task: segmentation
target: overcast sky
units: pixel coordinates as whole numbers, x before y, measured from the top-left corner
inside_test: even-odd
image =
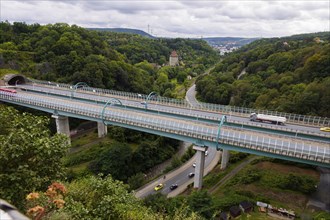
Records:
[[[139,29],[159,37],[225,37],[229,36],[236,37],[272,37],[287,36],[295,34],[325,31],[330,31],[330,0],[294,0],[269,1],[263,0],[255,1],[217,0],[210,1],[194,0],[144,0],[123,0],[119,1],[109,0],[87,0],[83,1],[77,0],[42,0],[0,0],[0,15],[1,21],[7,20],[12,23],[16,21],[20,22],[46,24],[62,23],[75,24],[82,27],[115,28],[130,28]]]

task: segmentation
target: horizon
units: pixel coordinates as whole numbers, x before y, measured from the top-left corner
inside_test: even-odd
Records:
[[[178,38],[203,38],[217,36],[239,36],[243,38],[269,38],[290,36],[305,33],[312,33],[330,31],[330,1],[326,0],[306,1],[287,1],[281,0],[267,1],[261,0],[249,1],[227,0],[213,1],[161,0],[150,1],[142,0],[127,0],[123,1],[111,0],[103,1],[73,0],[29,0],[25,1],[11,0],[0,0],[0,21],[19,22],[24,22],[28,24],[38,23],[42,25],[60,23],[74,24],[86,28],[129,28],[141,30],[155,37]]]

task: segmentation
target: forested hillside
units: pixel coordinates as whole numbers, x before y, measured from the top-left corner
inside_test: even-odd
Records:
[[[155,38],[155,37],[149,34],[142,30],[137,29],[125,28],[87,28],[90,30],[104,31],[113,32],[127,33],[132,34],[136,34],[146,37],[151,38]]]
[[[322,32],[320,33],[297,35],[289,37],[265,39],[258,40],[226,56],[223,61],[214,68],[210,75],[200,77],[197,81],[197,90],[201,99],[207,102],[217,103],[227,105],[231,105],[296,113],[316,115],[330,117],[330,32]]]
[[[7,22],[0,22],[0,73],[18,72],[37,79],[69,83],[86,82],[89,86],[143,93],[155,91],[162,95],[176,97],[175,89],[180,86],[185,88],[188,75],[195,76],[201,73],[208,67],[216,62],[218,58],[216,53],[205,41],[184,39],[150,39],[138,35],[88,30],[77,26],[60,23],[42,26],[38,24],[29,25],[18,22],[11,24]],[[166,66],[171,50],[177,50],[180,60],[180,66],[176,67]]]

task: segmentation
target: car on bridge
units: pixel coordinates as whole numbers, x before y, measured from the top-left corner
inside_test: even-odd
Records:
[[[330,127],[324,127],[320,128],[320,131],[329,132],[330,132]]]
[[[177,188],[178,186],[178,184],[173,184],[170,186],[170,190],[173,190]]]
[[[164,186],[164,185],[160,183],[161,184],[159,184],[156,186],[155,186],[154,190],[157,191],[161,190]]]

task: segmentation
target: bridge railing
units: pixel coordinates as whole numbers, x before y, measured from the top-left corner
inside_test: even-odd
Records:
[[[222,135],[222,143],[228,144],[245,148],[272,153],[285,156],[294,157],[302,159],[314,161],[321,162],[329,164],[330,162],[330,150],[326,147],[313,146],[312,144],[306,144],[303,142],[292,142],[281,139],[276,139],[268,137],[257,137],[253,141],[253,136],[241,132],[238,134],[239,138],[234,138],[237,134],[229,133],[228,131],[224,130],[221,135]]]
[[[216,139],[217,135],[217,127],[205,127],[194,124],[173,121],[150,117],[128,115],[123,112],[106,111],[106,118],[110,121],[116,121],[120,123],[129,124],[139,127],[152,128],[150,129],[160,130],[164,132],[188,136],[198,139],[213,141],[214,142],[219,141],[221,143],[229,143],[238,146],[266,152],[278,154],[286,156],[296,157],[304,159],[330,163],[330,150],[324,147],[314,146],[311,144],[305,144],[304,141],[298,142],[292,142],[286,141],[272,137],[260,137],[245,133],[247,132],[222,130],[219,140]]]
[[[219,113],[231,115],[237,115],[247,117],[253,112],[257,113],[277,116],[286,117],[288,122],[308,125],[319,126],[330,126],[330,118],[324,117],[304,115],[289,113],[266,110],[247,108],[234,106],[214,104],[210,103],[204,103],[200,102],[198,106],[191,107],[187,101],[183,99],[173,99],[165,97],[158,96],[151,98],[151,101],[157,102],[160,104],[173,106],[185,108],[190,108],[198,110],[219,112]],[[143,101],[146,100],[147,95],[143,94],[134,93],[126,92],[104,89],[89,87],[78,87],[77,91],[91,92],[100,94],[104,94],[116,97],[120,99],[131,99]],[[36,80],[32,80],[31,84],[35,83],[47,86],[52,86],[69,89],[73,89],[73,86],[68,84],[47,82],[47,81]]]
[[[165,118],[153,116],[145,113],[130,111],[116,111],[105,109],[104,114],[101,114],[102,107],[98,106],[91,106],[77,105],[63,102],[59,103],[43,100],[39,98],[22,94],[16,94],[4,92],[0,92],[0,100],[8,101],[16,103],[24,103],[32,106],[36,106],[66,113],[70,113],[78,115],[83,115],[98,120],[103,119],[107,122],[111,123],[115,122],[128,125],[161,131],[163,132],[190,137],[198,140],[202,140],[214,142],[219,142],[220,144],[230,144],[235,146],[287,156],[293,157],[325,163],[330,163],[330,148],[322,146],[315,146],[311,144],[307,145],[302,141],[289,141],[273,137],[258,137],[258,135],[247,134],[246,132],[221,129],[220,140],[217,140],[217,126],[211,126],[202,122],[195,121],[181,120],[173,118]]]
[[[201,114],[190,107],[190,111],[183,111],[179,108],[162,108],[161,112],[165,113],[181,115],[195,118],[196,120],[203,119],[217,121],[221,119],[222,115],[218,114]],[[228,118],[228,122],[240,125],[243,129],[244,126],[251,126],[269,129],[271,128],[268,125],[263,123],[251,123],[248,121],[236,121],[229,117]],[[318,133],[313,130],[300,130],[299,129],[299,133],[303,134],[312,135],[316,135],[322,137],[327,137],[330,135],[326,132],[322,133]],[[144,110],[145,109],[144,105],[141,105],[140,102],[127,102],[123,101],[122,105],[126,108],[127,107],[139,108]],[[97,96],[94,96],[92,101],[96,102],[105,103],[109,101],[109,97],[102,95]],[[76,99],[91,100],[91,98],[87,96],[86,92],[78,92],[73,94]],[[67,90],[52,90],[50,93],[63,96],[70,97],[72,94],[67,92]],[[296,133],[296,135],[298,131],[290,128],[286,126],[276,126],[275,130],[279,130],[287,132]],[[156,112],[160,110],[152,106],[149,106],[148,109]],[[34,88],[34,90],[42,92],[42,89]],[[107,90],[103,91],[99,91],[103,94],[108,91]],[[226,106],[227,109],[221,111],[228,110],[228,106]],[[94,95],[98,92],[94,92],[93,91]],[[211,110],[214,111],[214,109]],[[153,103],[156,104],[158,103]]]
[[[248,117],[252,113],[256,113],[276,116],[285,117],[286,117],[288,122],[292,122],[293,123],[309,125],[324,126],[330,126],[330,118],[324,117],[305,115],[296,114],[292,113],[288,113],[275,111],[258,109],[247,108],[235,106],[224,105],[220,105],[209,103],[199,103],[199,107],[198,108],[202,110],[208,110],[212,111],[221,112],[231,115],[236,115]]]
[[[59,83],[50,82],[39,80],[34,80],[34,79],[30,82],[26,83],[31,85],[36,84],[37,84],[49,87],[54,87],[68,89],[73,90],[77,92],[87,92],[95,94],[102,94],[122,99],[130,99],[142,101],[145,101],[148,95],[135,93],[120,91],[112,90],[85,86],[74,88],[74,86],[69,84]],[[166,105],[181,107],[189,107],[189,105],[185,100],[168,98],[159,96],[155,96],[150,98],[150,101],[158,102],[158,103]]]
[[[268,124],[262,123],[257,123],[259,124],[253,123],[252,123],[249,121],[238,121],[234,120],[230,117],[228,117],[227,120],[227,122],[236,124],[237,125],[241,128],[243,129],[244,128],[250,130],[252,130],[246,127],[258,127],[266,130],[277,131],[289,132],[290,133],[297,138],[297,136],[300,136],[300,134],[309,135],[311,135],[321,137],[330,138],[329,133],[323,132],[325,133],[319,133],[312,130],[299,130],[293,129],[289,127],[285,126],[276,126],[276,128],[270,127],[269,128]]]

